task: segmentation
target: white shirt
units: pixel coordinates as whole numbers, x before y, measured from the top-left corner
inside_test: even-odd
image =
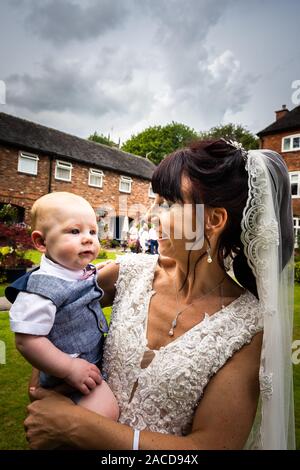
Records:
[[[56,305],[50,300],[37,294],[24,292],[20,292],[17,297],[10,310],[10,326],[12,331],[16,333],[20,333],[45,336],[49,333],[54,323],[56,311]],[[44,274],[57,277],[70,282],[81,278],[84,270],[79,270],[73,271],[53,262],[44,255],[42,255],[40,269],[30,274],[33,276],[37,274]]]
[[[150,228],[149,233],[149,239],[152,240],[158,240],[158,237],[157,232],[154,228]]]

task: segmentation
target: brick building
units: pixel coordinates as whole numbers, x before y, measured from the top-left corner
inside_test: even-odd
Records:
[[[154,197],[150,182],[155,165],[147,159],[126,153],[118,149],[99,144],[0,112],[0,206],[9,203],[17,207],[19,221],[29,222],[29,211],[34,201],[42,195],[55,191],[68,191],[85,197],[101,217],[108,210],[107,220],[112,238],[121,238],[122,226],[132,219],[137,219],[151,203]]]
[[[289,111],[284,104],[281,109],[275,112],[276,116],[276,120],[271,124],[257,134],[260,139],[260,147],[274,150],[282,155],[287,165],[290,176],[292,193],[294,222],[296,245],[298,236],[300,236],[300,105],[290,111]]]

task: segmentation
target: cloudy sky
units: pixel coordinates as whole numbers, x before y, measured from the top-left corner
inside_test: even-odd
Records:
[[[300,2],[296,0],[53,0],[0,0],[0,79],[6,84],[6,104],[0,104],[0,110],[21,117],[83,137],[97,130],[117,141],[122,141],[150,125],[165,124],[173,120],[184,123],[199,131],[222,123],[231,122],[243,124],[255,133],[274,121],[274,111],[285,104],[291,109],[296,105],[292,103],[292,82],[300,79]]]

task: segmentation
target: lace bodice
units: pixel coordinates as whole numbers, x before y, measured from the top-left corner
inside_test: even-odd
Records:
[[[147,347],[146,328],[150,298],[155,293],[152,289],[153,278],[158,256],[132,254],[119,257],[120,270],[116,288],[116,297],[113,305],[111,325],[106,341],[104,354],[103,369],[108,377],[108,382],[117,399],[120,409],[120,422],[141,430],[146,428],[151,431],[180,435],[184,435],[189,432],[195,410],[211,377],[223,366],[230,357],[244,345],[250,342],[253,336],[262,329],[262,319],[257,298],[248,290],[226,307],[210,316],[206,314],[203,320],[174,341],[154,352],[154,358],[147,368],[141,369],[141,362]]]

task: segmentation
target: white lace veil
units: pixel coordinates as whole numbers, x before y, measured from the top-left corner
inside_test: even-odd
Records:
[[[294,265],[293,254],[294,242],[289,175],[284,161],[280,155],[270,150],[254,150],[246,152],[242,151],[248,173],[248,199],[243,213],[241,238],[245,256],[255,278],[259,302],[263,309],[264,326],[260,373],[260,401],[254,424],[246,448],[278,449],[295,449],[293,393],[291,351],[293,316],[293,294],[294,282],[293,273]]]

